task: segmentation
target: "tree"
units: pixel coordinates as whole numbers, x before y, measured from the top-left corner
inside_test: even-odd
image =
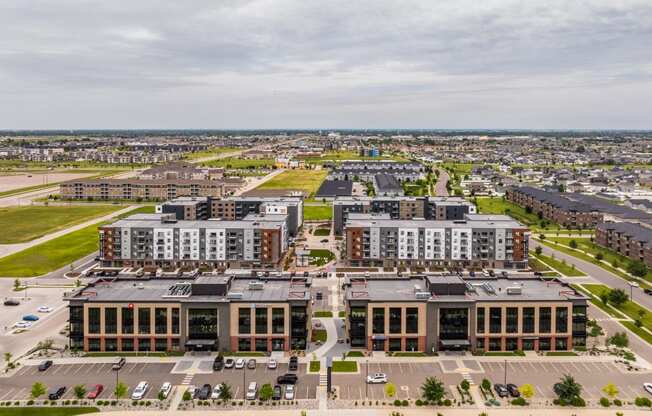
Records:
[[[79,385],[74,386],[74,394],[77,399],[82,399],[85,397],[86,393],[86,389],[84,385],[83,384],[79,384]]]
[[[482,380],[481,385],[482,389],[486,391],[487,391],[491,390],[492,384],[489,380],[485,378],[485,379]]]
[[[12,357],[13,359],[12,353],[9,352],[5,352],[4,355],[4,359],[6,367],[9,367],[11,363]]]
[[[425,399],[431,402],[439,402],[444,397],[445,393],[445,389],[443,383],[434,377],[427,377],[424,382],[421,386],[422,394]]]
[[[121,399],[127,396],[128,389],[127,385],[121,382],[116,385],[114,392],[114,394],[117,399]]]
[[[21,286],[21,282],[20,279],[16,278],[14,281],[14,291],[16,291],[20,290]]]
[[[595,259],[598,261],[602,261],[604,258],[604,254],[603,256],[602,252],[598,252],[597,254],[596,252]]]
[[[539,239],[544,240],[545,240],[546,237],[545,234],[540,234],[539,237]]]
[[[54,341],[52,338],[48,338],[42,341],[37,344],[41,349],[45,350],[46,353],[53,347]]]
[[[573,377],[569,375],[564,375],[559,382],[554,385],[553,390],[557,395],[561,401],[566,402],[570,402],[574,399],[580,397],[582,389],[581,385],[575,381]]]
[[[259,396],[260,400],[265,401],[266,401],[270,400],[273,394],[273,389],[271,385],[272,384],[267,383],[262,385],[260,390],[259,392]]]
[[[644,277],[647,273],[647,268],[644,263],[643,263],[639,261],[635,261],[630,263],[627,267],[627,272],[635,276],[640,277]]]
[[[624,348],[628,347],[629,343],[627,333],[623,331],[624,332],[617,332],[612,336],[608,338],[607,343],[609,345],[613,345],[619,348]]]
[[[224,381],[221,385],[220,396],[219,394],[219,399],[226,401],[231,400],[233,396],[230,385],[225,382]]]
[[[192,396],[190,392],[186,390],[183,394],[182,396],[182,400],[184,401],[188,401],[192,400]]]
[[[35,382],[32,386],[30,394],[32,399],[36,399],[46,393],[46,388],[44,384],[40,382]]]
[[[524,384],[518,388],[518,390],[525,399],[529,399],[533,397],[535,393],[535,390],[532,384]]]
[[[541,246],[537,246],[535,249],[535,253],[536,255],[540,255],[542,254],[542,250]]]
[[[604,305],[606,305],[609,299],[609,291],[602,291],[601,293],[600,291],[599,297],[601,301]]]
[[[618,389],[613,383],[609,383],[602,388],[602,390],[607,396],[613,400],[619,393]]]
[[[467,393],[470,388],[470,384],[468,380],[462,380],[461,384],[460,382],[460,388]]]
[[[396,386],[392,383],[387,383],[385,387],[385,392],[387,396],[391,398],[395,396],[396,392]]]
[[[574,248],[572,249],[576,249],[578,246],[577,242],[575,241],[577,240],[571,239],[569,243],[569,247]]]
[[[615,306],[618,307],[625,303],[628,299],[628,296],[623,289],[615,289],[610,291],[609,296],[609,302]]]
[[[164,401],[166,397],[165,398],[165,393],[163,391],[159,391],[157,397],[158,400],[160,401]]]

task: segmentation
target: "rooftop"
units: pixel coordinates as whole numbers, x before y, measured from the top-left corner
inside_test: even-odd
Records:
[[[352,194],[353,181],[333,180],[325,180],[321,185],[318,190],[316,194],[316,198],[323,197],[348,196]]]
[[[526,229],[527,227],[510,217],[504,216],[497,216],[502,218],[496,218],[477,220],[428,220],[415,218],[410,220],[390,219],[377,218],[373,217],[368,214],[366,216],[362,215],[352,218],[349,213],[346,224],[347,227],[381,227],[392,228],[396,227],[405,228],[444,228],[448,227],[461,228],[519,228]]]
[[[209,229],[234,228],[281,228],[285,222],[285,216],[275,215],[252,217],[246,220],[232,221],[212,219],[208,220],[175,220],[165,221],[165,218],[170,218],[170,214],[136,214],[131,216],[117,221],[111,224],[110,227],[123,228],[153,228],[162,229],[179,228],[188,228],[192,229],[203,228]]]

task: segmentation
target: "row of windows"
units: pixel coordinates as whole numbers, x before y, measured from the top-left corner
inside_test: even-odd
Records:
[[[168,333],[168,308],[137,308],[137,309],[125,307],[120,308],[114,307],[106,307],[104,310],[104,333],[109,334],[118,334],[118,312],[121,316],[121,333],[130,334],[134,334],[134,310],[138,315],[138,334],[148,334],[152,333],[152,324],[151,320],[152,310],[154,311],[154,334],[164,334]],[[88,332],[91,334],[97,334],[101,333],[101,308],[92,307],[88,309]],[[179,308],[171,308],[171,327],[169,332],[179,334]]]
[[[238,334],[252,334],[252,324],[251,322],[252,308],[238,308]],[[254,328],[256,334],[264,334],[268,333],[268,308],[254,308]],[[276,334],[283,334],[285,330],[285,313],[283,308],[272,308],[271,325],[272,323],[271,333]]]
[[[104,350],[101,349],[101,340],[98,338],[88,338],[88,351],[94,352],[101,351],[105,351],[109,352],[114,351],[119,351],[118,347],[120,346],[120,351],[159,351],[164,352],[169,350],[172,351],[176,351],[180,349],[180,342],[178,338],[172,338],[170,341],[170,348],[168,348],[168,338],[156,338],[153,343],[151,338],[137,338],[137,347],[134,339],[130,338],[125,338],[120,340],[113,338],[108,338],[104,339]]]
[[[477,308],[477,324],[476,322],[477,333],[483,333],[487,332],[485,321],[487,310],[488,309],[489,321],[488,333],[519,333],[518,323],[519,313],[519,308],[515,307],[510,307],[504,308],[505,312],[505,327],[503,331],[502,320],[503,308],[497,307],[489,307],[491,308]],[[538,310],[538,333],[550,333],[552,329],[552,307],[540,307]],[[525,333],[535,333],[535,316],[537,309],[533,307],[522,308],[522,319],[520,332]],[[568,332],[568,307],[557,307],[555,310],[555,316],[556,332],[561,333]]]
[[[488,338],[488,351],[503,351],[502,346],[502,338]],[[538,350],[543,351],[551,351],[553,344],[552,338],[538,338]],[[555,350],[560,351],[569,350],[568,339],[564,337],[562,338],[554,338],[554,344]],[[518,348],[518,338],[505,338],[505,351],[516,351]],[[521,349],[524,351],[530,351],[535,350],[535,339],[521,339]],[[476,347],[479,349],[485,349],[485,338],[479,337],[476,341]],[[578,339],[576,344],[575,339],[573,341],[573,346],[579,346],[582,342]]]
[[[385,308],[372,308],[372,332],[375,334],[381,334],[385,333],[386,316],[385,312]],[[403,308],[389,308],[389,333],[395,334],[402,333],[402,320]],[[405,333],[418,333],[418,324],[419,320],[418,313],[418,308],[405,308]]]

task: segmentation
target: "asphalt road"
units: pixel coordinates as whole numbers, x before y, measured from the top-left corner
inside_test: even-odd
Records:
[[[435,185],[435,196],[449,196],[448,190],[447,190],[446,186],[450,178],[449,174],[443,169],[438,169],[439,174],[438,179]]]

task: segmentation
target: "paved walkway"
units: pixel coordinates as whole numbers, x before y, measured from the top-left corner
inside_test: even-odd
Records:
[[[439,174],[438,179],[435,185],[435,196],[449,196],[449,193],[447,189],[447,184],[450,178],[450,177],[447,171],[443,169],[438,169]]]

